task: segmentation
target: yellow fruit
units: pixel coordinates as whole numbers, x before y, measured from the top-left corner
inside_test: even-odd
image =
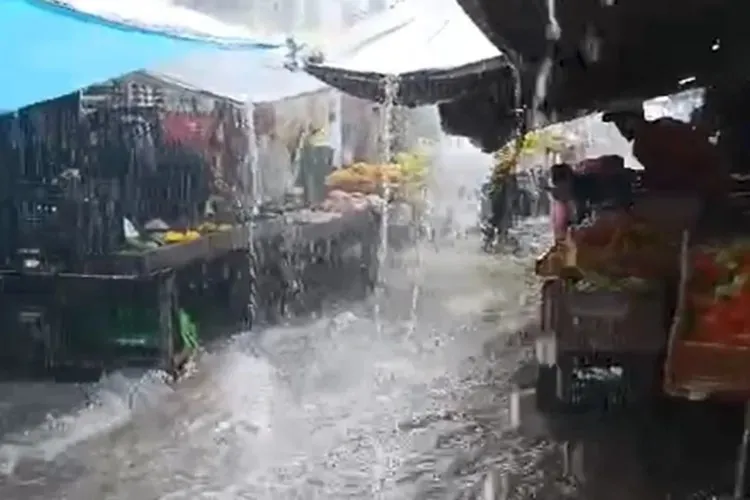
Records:
[[[164,236],[164,241],[167,243],[179,243],[185,241],[185,234],[177,231],[167,231]]]
[[[527,157],[543,154],[546,150],[560,152],[565,148],[565,141],[563,137],[548,131],[541,130],[529,132],[519,141],[518,139],[513,139],[493,154],[494,163],[493,176],[496,178],[501,178],[510,173],[514,172],[520,160]]]

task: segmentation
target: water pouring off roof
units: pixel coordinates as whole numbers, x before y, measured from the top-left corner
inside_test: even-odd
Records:
[[[109,1],[80,0],[61,2],[49,2],[41,0],[4,0],[0,5],[0,50],[4,55],[4,77],[0,86],[0,110],[10,111],[67,94],[130,72],[159,65],[185,56],[197,50],[264,50],[280,46],[279,41],[258,38],[240,28],[224,25],[205,16],[161,2],[149,2],[149,6],[140,1],[120,3]]]

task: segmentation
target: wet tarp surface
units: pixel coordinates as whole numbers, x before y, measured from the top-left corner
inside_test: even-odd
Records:
[[[242,103],[251,103],[274,102],[287,98],[316,92],[328,87],[326,84],[302,71],[292,71],[284,67],[284,49],[268,51],[225,51],[218,53],[214,51],[204,51],[192,54],[186,58],[157,67],[147,73],[159,80],[177,85],[183,88],[206,92]]]
[[[262,44],[266,41],[260,40],[259,34],[243,26],[228,24],[201,12],[177,5],[170,0],[52,0],[56,3],[72,8],[82,13],[88,14],[126,25],[140,27],[148,30],[171,34],[181,38],[212,39],[218,43],[255,44]]]
[[[414,1],[396,5],[381,15],[353,28],[350,34],[339,43],[344,49],[328,52],[325,63],[308,65],[307,70],[318,78],[353,95],[374,100],[383,100],[383,83],[389,75],[400,77],[399,96],[407,104],[423,104],[456,98],[468,85],[450,85],[451,82],[480,77],[484,73],[505,66],[505,59],[456,4],[439,1],[426,10],[427,3]]]
[[[278,46],[271,41],[237,37],[237,31],[228,31],[226,39],[221,37],[221,32],[207,33],[186,29],[178,23],[149,26],[141,23],[125,24],[128,18],[102,17],[72,8],[70,4],[45,2],[41,0],[3,0],[0,5],[0,51],[3,55],[3,77],[0,81],[0,111],[10,111],[32,104],[61,96],[85,87],[137,70],[150,67],[183,57],[196,50],[220,52],[231,50],[256,51]]]

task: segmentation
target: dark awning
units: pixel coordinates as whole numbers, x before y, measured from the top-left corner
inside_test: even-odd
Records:
[[[480,31],[456,4],[438,1],[430,12],[417,12],[413,3],[405,2],[390,9],[386,13],[368,21],[366,27],[356,26],[344,44],[348,49],[337,55],[327,57],[327,62],[319,64],[308,64],[307,71],[324,82],[354,96],[375,101],[385,101],[387,82],[398,76],[395,99],[397,103],[407,105],[422,105],[448,101],[464,95],[467,91],[489,80],[489,74],[506,66],[507,62],[498,50]]]

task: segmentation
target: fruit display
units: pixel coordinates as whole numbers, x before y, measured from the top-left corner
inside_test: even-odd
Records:
[[[426,179],[428,162],[427,155],[416,152],[414,153],[400,153],[395,156],[394,163],[384,164],[378,164],[356,163],[348,167],[339,169],[329,174],[325,181],[329,191],[342,191],[348,193],[354,193],[383,195],[387,185],[391,190],[391,198],[411,199],[419,195]]]
[[[192,241],[199,239],[202,235],[198,231],[190,230],[184,232],[180,231],[171,230],[164,233],[163,239],[164,243],[169,244],[181,243],[185,242]]]
[[[358,192],[364,194],[382,194],[385,185],[399,185],[403,180],[403,175],[398,165],[394,164],[387,164],[381,165],[375,164],[357,163],[353,165],[336,170],[327,176],[326,181],[326,185],[329,190],[337,190],[352,193]]]
[[[566,143],[562,136],[543,130],[539,130],[526,133],[523,138],[510,141],[504,146],[493,154],[493,171],[492,176],[493,184],[499,183],[508,175],[517,171],[519,166],[525,162],[538,156],[550,152],[560,153],[566,148]]]
[[[691,277],[687,287],[687,307],[689,318],[689,339],[724,344],[750,346],[750,240],[739,240],[725,245],[707,246],[696,249],[691,255]]]
[[[679,246],[677,236],[661,230],[642,219],[624,212],[599,217],[583,225],[570,228],[565,239],[559,241],[537,261],[536,272],[542,276],[555,276],[582,280],[597,288],[612,290],[648,288],[648,284],[677,274]]]
[[[219,231],[227,231],[232,229],[232,225],[224,223],[223,224],[219,224],[212,222],[204,222],[199,225],[196,229],[199,233],[204,234]]]
[[[173,244],[194,241],[202,237],[202,235],[219,231],[226,231],[231,230],[232,226],[229,224],[218,224],[211,222],[204,222],[194,229],[190,229],[183,231],[171,229],[163,233],[161,240],[164,244]]]
[[[345,213],[347,212],[363,210],[371,206],[375,206],[373,203],[373,198],[380,199],[375,195],[367,195],[360,193],[349,193],[339,190],[332,190],[320,206],[323,211],[330,212]]]
[[[621,213],[599,218],[589,224],[572,229],[568,242],[573,248],[575,265],[584,274],[588,272],[615,278],[638,278],[646,280],[658,280],[677,273],[678,255],[678,244],[675,236],[658,229],[644,221],[626,213]]]

